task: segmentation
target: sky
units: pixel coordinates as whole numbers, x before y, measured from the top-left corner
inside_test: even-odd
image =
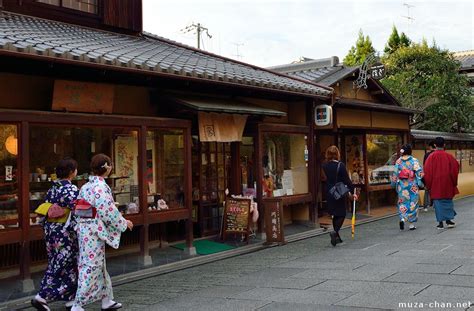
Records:
[[[455,51],[474,50],[474,1],[467,0],[280,0],[143,0],[144,30],[166,38],[196,47],[197,36],[194,31],[186,33],[182,30],[188,25],[200,23],[209,30],[211,37],[203,36],[201,49],[248,63],[264,67],[286,64],[304,57],[315,59],[338,56],[341,63],[351,46],[355,43],[360,28],[365,35],[369,35],[376,50],[382,52],[394,25],[411,39],[418,42],[425,38],[431,43],[434,39],[439,47]]]

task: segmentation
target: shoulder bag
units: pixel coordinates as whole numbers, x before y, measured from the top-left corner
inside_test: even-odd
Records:
[[[339,162],[337,167],[336,174],[336,182],[334,186],[329,189],[329,194],[336,200],[338,200],[346,196],[349,191],[350,191],[348,187],[342,182],[338,182],[338,174],[340,166],[341,163]]]

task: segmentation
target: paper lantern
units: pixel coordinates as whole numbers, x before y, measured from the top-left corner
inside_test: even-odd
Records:
[[[18,140],[12,135],[11,135],[6,139],[5,144],[6,149],[10,154],[14,155],[17,155],[18,153]]]

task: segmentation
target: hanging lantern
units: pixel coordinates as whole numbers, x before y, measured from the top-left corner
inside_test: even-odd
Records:
[[[5,144],[6,150],[11,154],[16,156],[18,153],[18,140],[12,135],[11,135],[6,139]]]

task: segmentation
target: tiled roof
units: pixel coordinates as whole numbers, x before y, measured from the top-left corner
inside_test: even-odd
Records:
[[[455,133],[439,132],[435,131],[417,130],[412,129],[411,132],[412,136],[416,139],[424,139],[428,140],[430,139],[434,139],[437,137],[442,137],[446,140],[455,141],[470,141],[474,142],[474,133]]]
[[[333,56],[334,57],[316,60],[306,60],[299,62],[271,67],[269,69],[282,73],[284,73],[292,77],[299,78],[326,86],[330,86],[352,73],[358,70],[358,67],[347,67],[340,64],[337,57]]]
[[[71,61],[95,63],[99,65],[131,68],[159,74],[163,74],[214,81],[283,92],[290,92],[310,96],[325,97],[330,96],[332,90],[313,83],[293,78],[264,69],[191,48],[157,36],[147,35],[136,37],[27,16],[6,12],[0,10],[0,50],[41,56],[61,58]]]
[[[467,50],[469,51],[456,52],[453,54],[455,59],[456,59],[461,62],[461,70],[474,69],[474,50]]]

